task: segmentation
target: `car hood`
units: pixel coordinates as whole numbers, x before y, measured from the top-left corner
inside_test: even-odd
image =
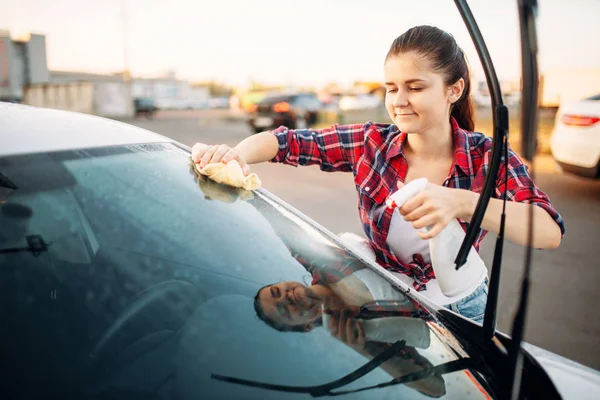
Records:
[[[523,346],[542,366],[551,378],[559,392],[564,399],[592,400],[597,399],[600,392],[600,372],[592,369],[561,356],[525,342]]]

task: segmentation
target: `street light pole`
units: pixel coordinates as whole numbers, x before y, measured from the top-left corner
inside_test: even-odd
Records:
[[[127,0],[121,0],[122,38],[123,62],[123,79],[125,83],[129,83],[131,78],[130,72],[129,57],[129,51],[127,30],[128,26],[128,18],[126,6],[127,6]]]

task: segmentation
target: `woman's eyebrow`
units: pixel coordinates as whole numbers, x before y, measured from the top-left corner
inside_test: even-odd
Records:
[[[424,79],[414,78],[415,79],[410,79],[405,81],[405,82],[403,83],[408,84],[419,82],[425,82],[425,80]],[[395,86],[396,84],[397,83],[391,82],[385,82],[384,86]]]

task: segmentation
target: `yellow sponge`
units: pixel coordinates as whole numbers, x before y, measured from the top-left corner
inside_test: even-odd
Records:
[[[244,175],[242,168],[236,160],[232,160],[225,164],[221,162],[217,163],[212,163],[200,168],[196,165],[196,168],[199,173],[218,183],[247,190],[254,190],[260,188],[262,183],[257,174],[256,173],[252,173],[247,176]]]

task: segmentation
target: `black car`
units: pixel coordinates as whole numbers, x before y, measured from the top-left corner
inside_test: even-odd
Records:
[[[148,118],[152,118],[158,109],[158,108],[155,104],[153,99],[144,97],[134,98],[134,109],[135,117],[138,117],[144,115]]]
[[[276,128],[283,125],[293,129],[303,129],[316,122],[318,117],[318,112],[322,108],[322,104],[315,94],[309,93],[296,93],[294,94],[278,94],[268,96],[257,104],[255,111],[250,113],[248,122],[253,131],[257,133],[263,131]]]

